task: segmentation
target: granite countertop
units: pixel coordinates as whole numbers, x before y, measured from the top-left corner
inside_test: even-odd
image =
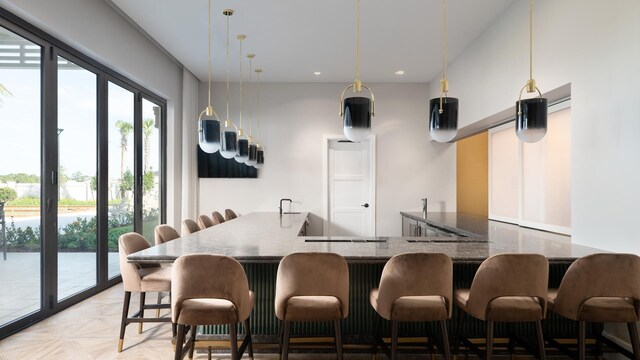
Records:
[[[480,262],[490,256],[501,253],[539,253],[545,255],[551,261],[571,261],[579,257],[603,251],[597,249],[569,243],[571,238],[545,232],[525,229],[513,225],[484,220],[453,213],[430,213],[427,217],[433,224],[450,227],[478,234],[478,237],[415,238],[409,237],[326,237],[298,236],[306,221],[308,213],[279,215],[279,212],[255,212],[237,218],[190,235],[129,255],[129,262],[145,263],[172,262],[181,255],[199,253],[213,253],[231,256],[241,262],[278,262],[285,255],[296,252],[333,252],[343,255],[350,263],[384,263],[394,255],[411,252],[438,252],[447,254],[456,262]],[[402,213],[414,216],[421,217],[422,213]]]

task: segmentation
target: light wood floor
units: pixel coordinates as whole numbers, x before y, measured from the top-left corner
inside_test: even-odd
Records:
[[[109,289],[18,333],[0,341],[0,360],[29,359],[71,359],[75,360],[94,359],[172,359],[174,355],[171,339],[171,329],[169,324],[159,324],[145,323],[143,334],[138,334],[136,324],[129,325],[126,330],[123,353],[117,353],[117,347],[123,296],[122,284]],[[335,359],[335,355],[291,354],[290,358],[314,360]],[[255,360],[267,359],[274,360],[279,357],[274,354],[256,354]],[[345,354],[345,359],[370,359],[370,355]],[[138,297],[134,295],[131,302],[132,311],[137,311]],[[231,359],[228,354],[214,354],[213,359]],[[207,359],[207,353],[195,354],[194,359]],[[155,296],[148,296],[148,301],[155,301]],[[249,359],[245,352],[244,359]]]

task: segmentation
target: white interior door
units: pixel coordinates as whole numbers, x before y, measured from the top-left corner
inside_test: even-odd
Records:
[[[375,202],[373,190],[372,148],[375,149],[370,140],[358,143],[340,141],[341,140],[328,140],[328,216],[325,234],[329,236],[375,236]]]

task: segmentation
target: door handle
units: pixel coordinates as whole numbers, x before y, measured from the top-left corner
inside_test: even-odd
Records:
[[[370,204],[366,203],[360,206],[367,208],[370,206],[368,205]]]

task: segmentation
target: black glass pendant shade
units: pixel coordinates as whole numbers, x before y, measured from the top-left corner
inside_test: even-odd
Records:
[[[264,151],[262,148],[258,148],[256,154],[256,163],[254,166],[255,168],[260,169],[264,164]]]
[[[252,166],[256,164],[257,160],[257,148],[255,144],[251,143],[249,146],[249,157],[245,164]]]
[[[238,145],[237,138],[237,133],[234,131],[223,131],[221,137],[221,143],[220,152],[223,157],[230,159],[234,157],[237,152]]]
[[[244,138],[239,138],[238,143],[237,152],[235,156],[236,161],[243,163],[249,158],[249,143],[248,139]]]
[[[359,142],[367,139],[371,129],[371,99],[366,97],[350,97],[345,99],[344,98],[343,121],[343,130],[346,137],[353,142]]]
[[[429,131],[431,138],[438,142],[444,143],[453,140],[457,134],[458,114],[459,103],[457,98],[447,97],[442,97],[442,113],[440,113],[440,98],[435,98],[430,100],[430,108]]]
[[[208,153],[213,153],[217,152],[220,148],[221,141],[220,136],[220,124],[219,120],[213,119],[200,119],[199,122],[199,145],[202,150]]]
[[[516,133],[518,138],[524,142],[536,142],[540,140],[545,136],[547,129],[547,120],[548,110],[547,99],[545,98],[536,97],[536,98],[527,99],[516,102]]]

